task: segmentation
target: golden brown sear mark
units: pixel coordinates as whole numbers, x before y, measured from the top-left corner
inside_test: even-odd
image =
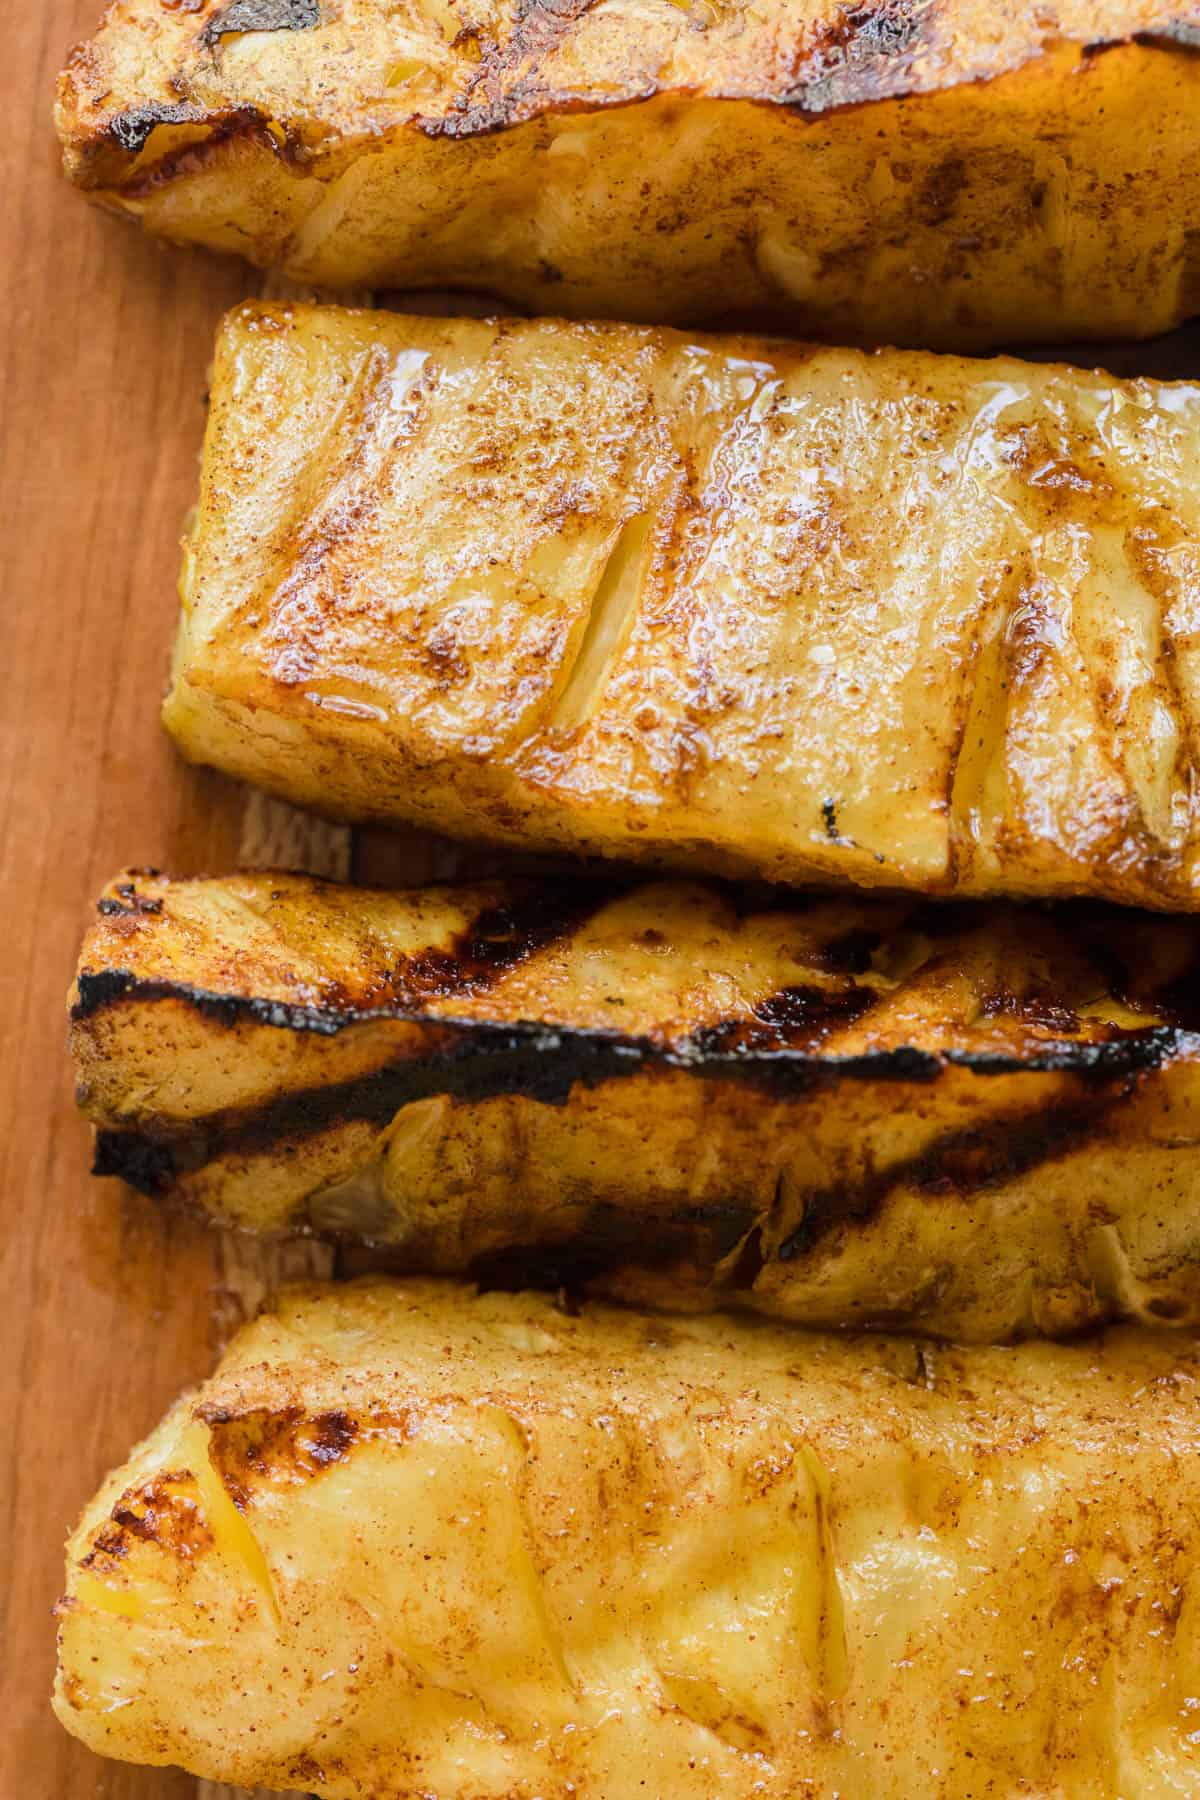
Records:
[[[247,1511],[256,1488],[313,1479],[345,1458],[361,1434],[359,1420],[341,1408],[312,1415],[297,1405],[277,1412],[261,1408],[237,1414],[226,1409],[203,1409],[200,1415],[210,1430],[210,1458],[226,1490],[239,1511]]]
[[[81,1566],[102,1576],[113,1572],[135,1543],[152,1543],[187,1561],[211,1546],[214,1537],[188,1472],[165,1472],[142,1484],[127,1490],[113,1508],[110,1520],[101,1530]]]

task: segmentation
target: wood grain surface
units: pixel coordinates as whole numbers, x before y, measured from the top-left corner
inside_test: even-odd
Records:
[[[48,1709],[63,1537],[100,1477],[154,1422],[181,1387],[205,1374],[221,1339],[277,1279],[328,1266],[327,1252],[303,1244],[273,1249],[221,1236],[88,1177],[89,1136],[76,1117],[65,1050],[65,998],[86,913],[105,878],[126,862],[211,872],[243,860],[309,864],[333,875],[349,873],[350,839],[180,764],[156,724],[176,603],[173,587],[181,522],[194,494],[208,360],[220,312],[262,284],[240,265],[158,249],[89,208],[60,182],[50,120],[54,76],[69,45],[95,24],[100,0],[5,8],[5,120],[0,255],[4,323],[0,518],[5,584],[0,662],[7,679],[0,719],[0,805],[6,953],[0,961],[0,1077],[4,1090],[2,1273],[0,1320],[0,1499],[6,1576],[0,1595],[0,1796],[7,1800],[213,1800],[222,1791],[175,1772],[134,1769],[98,1760],[63,1733]]]
[[[211,340],[222,309],[263,285],[243,266],[156,247],[90,209],[60,182],[49,117],[54,76],[69,44],[93,26],[101,0],[21,6],[6,0],[0,281],[4,282],[3,429],[0,511],[5,587],[0,649],[0,822],[4,882],[0,1080],[3,1084],[3,1303],[0,1309],[0,1504],[5,1552],[0,1679],[0,1800],[213,1800],[233,1793],[173,1772],[133,1769],[96,1760],[59,1729],[48,1708],[63,1537],[101,1476],[153,1424],[180,1388],[207,1372],[220,1341],[276,1279],[329,1266],[325,1252],[303,1244],[274,1249],[223,1236],[88,1177],[89,1137],[75,1114],[65,1050],[65,997],[88,908],[105,879],[122,864],[154,864],[182,873],[223,870],[242,859],[394,881],[451,876],[459,854],[436,842],[362,833],[356,841],[179,763],[156,722],[176,604],[174,583],[180,523],[193,496]],[[1195,338],[1124,359],[1160,373],[1200,371]]]

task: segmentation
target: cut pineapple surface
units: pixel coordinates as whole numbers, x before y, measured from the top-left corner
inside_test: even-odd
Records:
[[[1200,1785],[1196,1540],[1200,1479],[1195,1345],[1129,1328],[1082,1345],[933,1351],[899,1339],[827,1339],[743,1320],[669,1320],[590,1308],[570,1318],[545,1301],[427,1283],[291,1291],[233,1343],[216,1377],[180,1404],[97,1496],[70,1542],[55,1709],[70,1730],[107,1755],[182,1767],[213,1780],[307,1790],[328,1800],[512,1800],[512,1796],[765,1800],[877,1799],[1005,1800],[1036,1792],[1071,1800],[1162,1800]]]
[[[1179,911],[1200,906],[1195,761],[1200,744],[1200,388],[994,360],[814,349],[751,338],[704,339],[628,327],[416,318],[302,306],[250,306],[231,314],[218,342],[200,502],[184,565],[182,624],[165,720],[184,752],[335,817],[415,822],[449,834],[784,881],[906,888],[939,895],[1088,895]]]

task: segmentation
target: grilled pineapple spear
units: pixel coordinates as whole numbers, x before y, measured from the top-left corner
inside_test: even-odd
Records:
[[[61,76],[58,116],[68,174],[95,199],[165,237],[234,251],[310,285],[481,288],[536,311],[692,322],[740,313],[815,335],[958,347],[1152,334],[1200,310],[1194,215],[1200,180],[1200,66],[1190,54],[1200,33],[1195,0],[1061,0],[1036,7],[1005,0],[866,0],[593,4],[583,0],[301,0],[119,0]]]
[[[1194,1009],[1197,933],[1190,922],[1100,912],[1070,915],[838,901],[738,904],[720,890],[657,884],[623,890],[538,883],[379,894],[275,874],[177,882],[130,874],[110,887],[80,958],[71,1031],[83,1105],[99,1128],[97,1169],[196,1204],[224,1223],[266,1231],[316,1230],[388,1245],[404,1268],[567,1283],[677,1308],[737,1303],[811,1324],[898,1325],[971,1340],[1068,1331],[1110,1316],[1200,1324],[1200,1043]]]
[[[70,1541],[55,1706],[64,1724],[98,1751],[241,1784],[302,1788],[333,1800],[509,1800],[509,1796],[769,1800],[839,1794],[901,1800],[935,1791],[946,1800],[1050,1793],[1070,1800],[1194,1793],[1200,1780],[1195,1714],[1200,1688],[1195,1545],[1200,1485],[1195,1343],[1127,1328],[1091,1345],[922,1350],[903,1340],[826,1339],[724,1317],[670,1321],[596,1309],[568,1318],[544,1300],[421,1283],[292,1290],[234,1342],[215,1378],[179,1405],[96,1497]]]
[[[218,346],[199,511],[185,558],[183,618],[165,721],[185,753],[337,817],[412,821],[452,833],[738,874],[971,895],[1079,893],[1179,911],[1200,906],[1200,820],[1195,802],[1200,703],[1194,622],[1200,608],[1200,387],[912,354],[819,351],[752,339],[701,340],[625,327],[419,319],[311,307],[247,306],[228,318]]]

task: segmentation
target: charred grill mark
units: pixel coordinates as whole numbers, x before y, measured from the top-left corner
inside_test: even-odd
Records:
[[[394,995],[396,1005],[413,1006],[433,998],[442,999],[457,995],[477,996],[491,989],[510,969],[571,936],[622,891],[616,884],[604,887],[539,889],[484,910],[449,952],[428,951],[410,959]]]
[[[143,980],[130,970],[108,969],[97,972],[81,970],[77,979],[77,998],[70,1012],[73,1023],[83,1021],[128,997],[143,1002],[176,999],[230,1030],[243,1020],[278,1028],[334,1035],[352,1024],[387,1015],[383,1008],[358,1010],[266,1000],[257,997],[228,994],[206,990],[188,984]]]
[[[204,27],[200,35],[201,42],[212,45],[224,36],[252,32],[298,31],[316,28],[321,24],[319,0],[229,0]]]
[[[749,1018],[724,1019],[718,1025],[701,1028],[691,1039],[701,1057],[717,1054],[791,1050],[814,1047],[834,1029],[859,1021],[880,1000],[879,992],[867,986],[826,989],[810,985],[794,985],[778,991],[755,1005]]]
[[[506,41],[476,38],[480,54],[479,66],[462,93],[442,115],[423,115],[413,122],[429,137],[460,138],[497,132],[555,104],[562,110],[565,102],[550,91],[539,69],[558,48],[576,24],[590,9],[596,0],[518,0],[512,30]]]
[[[1061,1034],[1065,1036],[1080,1031],[1080,1020],[1076,1011],[1043,991],[1031,991],[1018,993],[1006,988],[1000,988],[984,995],[981,1004],[981,1013],[984,1018],[1003,1016],[1015,1018],[1038,1029]]]
[[[649,1046],[592,1033],[556,1031],[533,1025],[496,1026],[426,1021],[428,1037],[421,1056],[394,1062],[366,1076],[342,1084],[281,1095],[264,1106],[238,1114],[213,1115],[174,1135],[99,1130],[94,1172],[114,1174],[155,1197],[167,1192],[179,1174],[202,1167],[222,1153],[260,1153],[281,1140],[307,1137],[341,1124],[355,1122],[384,1127],[403,1107],[415,1101],[444,1095],[470,1103],[516,1093],[538,1104],[565,1105],[574,1087],[589,1088],[643,1066]]]
[[[1047,1072],[1072,1073],[1098,1085],[1149,1071],[1176,1055],[1200,1056],[1200,1038],[1167,1026],[1114,1034],[1113,1038],[1089,1043],[1049,1042],[1023,1055],[948,1051],[937,1055],[909,1045],[842,1056],[769,1043],[716,1045],[699,1033],[669,1043],[619,1034],[527,1024],[499,1025],[472,1021],[424,1020],[426,1036],[419,1053],[346,1083],[283,1094],[261,1107],[205,1117],[182,1129],[98,1131],[94,1173],[115,1175],[154,1197],[164,1196],[179,1178],[225,1155],[249,1156],[353,1122],[384,1128],[406,1104],[442,1095],[467,1104],[514,1094],[534,1104],[563,1106],[575,1091],[640,1074],[677,1071],[705,1080],[727,1079],[754,1085],[775,1098],[795,1096],[844,1080],[925,1083],[935,1080],[948,1064],[982,1075]]]
[[[482,996],[522,961],[568,939],[624,890],[621,884],[574,886],[560,883],[553,887],[529,889],[484,909],[445,949],[416,952],[393,969],[379,974],[367,990],[352,999],[347,990],[329,985],[320,1003],[297,1003],[209,991],[186,984],[139,978],[133,971],[116,968],[79,972],[71,1020],[78,1023],[121,1001],[179,1000],[228,1029],[243,1021],[283,1029],[334,1036],[354,1024],[385,1019],[417,1022],[429,1001]],[[134,901],[140,913],[161,911],[161,901]]]
[[[1033,1054],[951,1050],[944,1052],[944,1062],[981,1075],[1050,1072],[1081,1075],[1100,1082],[1148,1073],[1177,1058],[1195,1059],[1200,1053],[1200,1035],[1165,1025],[1127,1028],[1107,1027],[1107,1036],[1085,1040],[1048,1040]]]
[[[821,25],[804,43],[788,89],[782,96],[783,102],[806,114],[817,114],[842,106],[901,95],[911,84],[914,59],[928,45],[939,0],[864,0],[860,3],[839,6],[832,20]]]
[[[994,1119],[981,1126],[949,1132],[912,1158],[883,1168],[855,1187],[831,1188],[806,1196],[802,1223],[777,1249],[779,1262],[798,1261],[839,1225],[861,1223],[878,1214],[894,1191],[907,1186],[926,1193],[953,1194],[963,1198],[1003,1185],[1102,1136],[1112,1111],[1135,1092],[1135,1082],[1127,1079],[1115,1084],[1107,1093],[1091,1090],[1073,1102]]]
[[[80,1568],[94,1570],[101,1575],[111,1574],[136,1542],[154,1544],[187,1562],[213,1543],[213,1535],[186,1473],[166,1472],[140,1487],[127,1490],[113,1508],[109,1521],[99,1532],[89,1553],[81,1560]]]

